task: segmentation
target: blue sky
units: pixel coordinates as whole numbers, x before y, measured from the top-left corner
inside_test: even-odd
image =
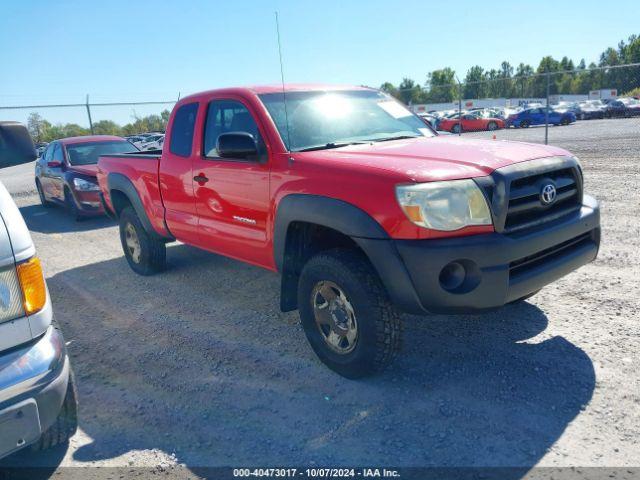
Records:
[[[353,0],[296,1],[282,0],[189,1],[3,0],[0,22],[0,105],[82,102],[88,93],[93,101],[128,101],[168,99],[205,89],[227,86],[280,82],[280,77],[273,11],[279,10],[286,81],[291,82],[316,82],[379,85],[386,80],[398,83],[404,75],[423,83],[429,71],[451,65],[462,78],[470,66],[497,67],[503,59],[514,65],[523,62],[536,65],[544,54],[594,62],[603,49],[640,31],[637,0],[615,2],[616,14],[600,1],[458,1],[454,2]],[[94,108],[94,119],[109,118],[124,124],[135,114],[142,115],[158,111],[158,107]],[[87,125],[84,109],[39,110],[42,116],[56,122],[72,121]],[[29,110],[0,110],[0,119],[26,120]]]

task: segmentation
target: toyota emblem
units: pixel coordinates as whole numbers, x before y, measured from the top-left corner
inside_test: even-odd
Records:
[[[553,203],[556,199],[557,195],[556,187],[552,184],[546,184],[542,187],[540,195],[540,199],[543,205],[549,205]]]

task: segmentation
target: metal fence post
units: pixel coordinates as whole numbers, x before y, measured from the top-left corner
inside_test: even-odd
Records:
[[[90,128],[90,130],[92,135],[94,134],[94,130],[92,121],[90,107],[89,100],[89,96],[87,93],[86,98],[86,102],[85,104],[87,112]]]
[[[548,137],[549,117],[549,110],[550,106],[549,105],[550,83],[550,73],[551,72],[547,71],[546,78],[546,99],[545,122],[545,145],[548,144]]]
[[[462,89],[460,81],[456,75],[456,79],[458,83],[458,132],[458,136],[461,136],[462,130],[461,114],[462,108],[461,109],[462,101]]]

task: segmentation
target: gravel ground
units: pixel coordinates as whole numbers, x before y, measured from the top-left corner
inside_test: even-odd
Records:
[[[316,359],[305,339],[296,313],[282,314],[278,308],[279,278],[276,274],[179,244],[168,247],[169,270],[160,275],[143,278],[132,273],[122,255],[116,226],[105,218],[75,223],[60,209],[41,208],[32,183],[33,165],[5,169],[0,176],[15,197],[30,228],[45,269],[57,319],[63,327],[79,383],[80,431],[66,448],[44,454],[22,453],[5,460],[5,465],[118,466],[127,467],[281,465],[506,466],[640,466],[640,450],[639,259],[640,119],[583,122],[549,129],[550,143],[566,147],[580,157],[584,167],[587,191],[602,201],[603,245],[596,261],[546,288],[528,302],[480,316],[405,316],[405,349],[397,361],[384,375],[360,381],[350,381],[333,374]],[[498,139],[544,142],[544,128],[496,132]]]

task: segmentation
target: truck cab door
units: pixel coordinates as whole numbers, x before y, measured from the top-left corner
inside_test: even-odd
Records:
[[[270,164],[263,134],[253,113],[241,98],[215,98],[208,103],[202,134],[202,153],[193,160],[195,204],[198,216],[198,231],[202,248],[268,268],[273,268],[273,256],[267,234],[269,204],[269,186]],[[220,135],[228,132],[245,132],[252,135],[257,144],[258,154],[255,158],[240,159],[222,158],[217,152],[217,140]]]
[[[194,134],[198,117],[199,103],[193,102],[184,104],[176,108],[171,118],[171,122],[168,126],[169,142],[164,146],[159,167],[159,182],[166,225],[173,236],[179,240],[191,244],[198,244],[197,221],[193,185],[192,162],[194,157]]]

